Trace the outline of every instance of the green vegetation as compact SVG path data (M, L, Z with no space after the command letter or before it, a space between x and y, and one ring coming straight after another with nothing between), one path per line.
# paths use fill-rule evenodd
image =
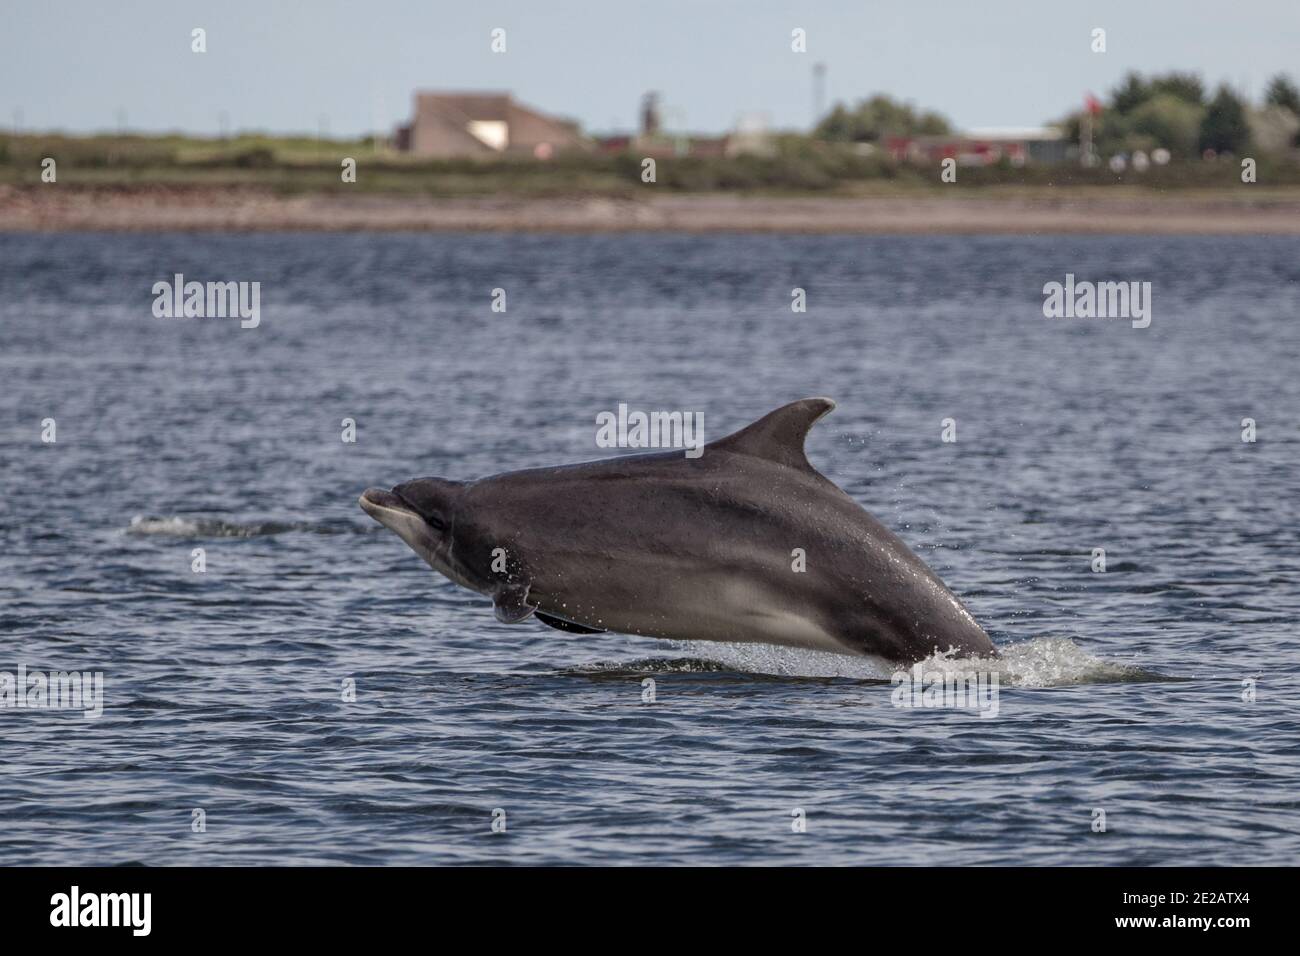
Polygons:
M548 162L520 159L430 161L378 150L371 141L298 139L255 136L218 140L136 136L61 137L32 135L0 137L0 184L39 184L42 157L56 157L60 185L75 188L256 188L282 195L349 192L444 197L472 196L539 197L575 195L629 197L643 193L640 155L566 154ZM818 142L802 135L778 136L772 155L663 158L657 163L657 189L681 192L727 191L768 194L861 194L882 191L942 189L937 175L929 168L891 161L879 151L866 152L861 144ZM1105 168L1084 169L1072 164L962 168L961 183L971 186L1089 186L1125 183L1160 189L1213 188L1237 184L1236 165L1226 162L1176 162L1138 174L1116 174ZM1300 165L1261 156L1260 181L1276 185L1300 185ZM357 159L358 182L344 185L340 175L343 157ZM1178 135L1194 136L1185 122Z
M1138 73L1129 73L1112 95L1111 109L1122 114L1128 114L1153 98L1164 96L1192 105L1201 106L1204 101L1204 89L1202 81L1194 74L1172 72L1163 76L1157 76L1145 81Z
M1201 150L1213 150L1220 153L1239 154L1250 146L1251 133L1246 117L1245 107L1227 86L1221 86L1213 101L1209 103L1201 122L1199 146Z
M1289 78L1281 74L1272 79L1261 105L1255 109L1225 85L1219 87L1212 99L1207 99L1203 82L1194 74L1173 72L1149 78L1131 72L1111 94L1109 103L1093 121L1094 149L1103 158L1122 153L1166 148L1175 159L1191 160L1200 158L1206 150L1240 157L1251 151L1282 153L1298 142L1296 135L1300 128L1300 93ZM1086 116L1080 111L1067 117L1062 124L1069 138L1078 143Z
M820 122L813 134L813 138L833 142L875 143L887 135L943 135L951 133L952 129L947 119L935 112L920 113L911 104L898 102L885 95L877 95L860 102L852 111L838 102L828 116Z
M1287 76L1279 74L1270 83L1265 95L1265 105L1275 106L1287 109L1296 116L1300 116L1300 92L1295 85Z
M640 154L567 153L545 163L527 158L428 160L390 151L372 139L327 139L248 134L219 139L164 135L0 135L0 185L38 186L44 157L56 158L60 185L72 188L132 190L211 188L255 189L282 195L359 193L443 197L634 196L644 194ZM1300 165L1295 147L1300 131L1300 92L1286 76L1275 77L1258 109L1245 104L1229 89L1221 86L1209 100L1199 76L1172 73L1148 78L1132 73L1110 94L1110 102L1093 121L1094 142L1100 157L1161 147L1170 151L1172 162L1115 174L1104 164L1087 169L1072 161L1054 165L962 167L959 180L966 186L1046 188L1127 184L1153 190L1230 188L1240 184L1237 157L1247 148L1257 161L1260 185L1300 187ZM656 188L667 191L853 195L942 189L936 169L891 160L880 142L887 135L947 135L951 130L944 117L877 95L850 109L837 104L811 135L778 135L763 154L658 158ZM342 183L341 164L346 156L357 161L357 183ZM1078 144L1082 114L1064 120L1067 141ZM1218 159L1202 160L1205 150L1214 150Z

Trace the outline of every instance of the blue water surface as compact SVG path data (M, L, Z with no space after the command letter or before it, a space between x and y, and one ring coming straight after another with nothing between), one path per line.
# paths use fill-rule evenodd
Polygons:
M1297 238L418 235L0 235L0 671L103 671L103 714L0 709L0 864L355 864L1294 864L1300 854L1300 243ZM748 645L678 644L497 623L486 600L446 582L356 507L361 489L430 474L460 478L597 457L595 415L618 406L700 411L710 439L805 395L831 395L840 405L808 438L812 463L910 543L962 597L1005 653L996 718L967 709L896 708L887 675L859 660ZM1151 282L1152 323L1043 317L1043 285L1078 278ZM153 285L178 273L195 280L260 282L260 321L155 318ZM808 312L792 312L792 289L806 289Z

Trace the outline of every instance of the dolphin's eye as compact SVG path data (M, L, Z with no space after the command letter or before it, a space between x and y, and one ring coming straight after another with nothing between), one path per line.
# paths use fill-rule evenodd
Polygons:
M393 488L393 492L409 510L419 516L433 530L441 532L447 530L451 498L451 492L456 486L452 483L436 478L422 478L403 483Z

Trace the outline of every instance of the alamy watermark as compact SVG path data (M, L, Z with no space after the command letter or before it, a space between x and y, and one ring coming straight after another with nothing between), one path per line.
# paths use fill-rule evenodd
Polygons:
M619 403L617 412L603 411L596 415L596 445L602 448L684 448L686 458L700 458L704 448L702 412L660 411L645 412L636 410L630 411L625 403Z
M894 689L891 695L892 704L898 708L940 708L977 710L981 719L997 717L999 712L999 672L941 670L937 669L926 672L920 662L909 671L896 671L891 678Z
M28 671L24 664L19 664L15 673L0 670L0 709L67 710L80 710L85 719L97 719L103 713L103 672Z
M82 892L78 885L73 885L68 893L56 893L50 898L51 911L49 919L51 927L128 927L136 937L149 936L151 931L151 893L104 893Z
M1052 281L1043 286L1043 315L1048 318L1104 318L1130 319L1133 328L1144 329L1150 325L1152 313L1151 282L1128 281L1095 283L1087 280L1077 281L1073 273L1067 273L1064 283Z
M152 309L153 315L159 318L214 318L239 317L241 327L247 329L256 328L260 323L260 281L211 281L207 282L185 281L183 274L177 273L170 282L164 280L155 283L151 289L155 298Z

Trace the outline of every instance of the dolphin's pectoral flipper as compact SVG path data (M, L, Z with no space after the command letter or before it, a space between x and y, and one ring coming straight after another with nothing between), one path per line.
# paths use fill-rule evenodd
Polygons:
M582 634L605 633L605 629L586 626L561 618L550 615L540 611L536 611L535 616L539 621L553 628L563 631Z
M499 586L494 595L494 609L496 618L503 623L512 624L521 622L534 613L536 607L527 603L529 585L521 583L509 583Z
M741 430L712 443L707 447L764 459L798 469L813 470L805 455L804 445L807 434L815 423L835 408L835 402L827 398L808 398L783 406Z

